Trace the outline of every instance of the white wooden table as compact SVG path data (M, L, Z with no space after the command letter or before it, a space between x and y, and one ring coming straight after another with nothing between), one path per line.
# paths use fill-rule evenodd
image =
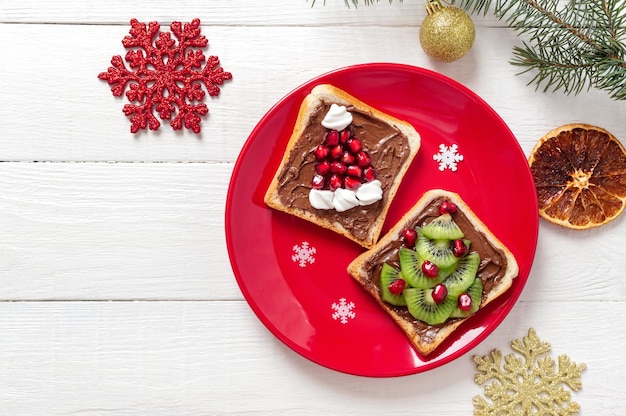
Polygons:
M572 232L541 221L536 259L521 299L501 325L469 354L432 371L399 378L367 378L348 375L315 365L283 345L258 321L241 294L229 264L224 235L224 207L230 175L239 152L254 126L273 104L302 83L331 69L366 62L398 62L435 70L467 86L492 106L508 124L527 155L541 135L560 125L576 121L599 125L626 141L626 102L616 102L594 90L573 96L538 91L508 63L513 46L521 42L514 32L492 16L473 16L477 31L476 44L464 59L447 65L431 61L422 51L417 36L425 13L423 1L385 2L373 6L347 9L342 0L318 1L313 8L306 0L245 1L56 1L21 0L0 3L0 78L2 131L0 139L0 414L9 416L192 415L467 415L472 413L472 397L484 393L473 381L475 368L470 355L484 355L494 348L509 352L509 342L526 334L530 327L552 344L553 352L587 364L581 392L573 395L585 415L624 415L626 317L626 224L623 218L596 230ZM200 17L202 33L210 40L207 55L217 55L233 77L217 99L208 100L210 115L202 120L202 133L174 132L166 124L157 132L130 134L128 119L120 112L125 100L113 97L106 83L97 79L114 55L124 55L121 39L129 33L129 20L158 21L166 31L171 21L188 21Z

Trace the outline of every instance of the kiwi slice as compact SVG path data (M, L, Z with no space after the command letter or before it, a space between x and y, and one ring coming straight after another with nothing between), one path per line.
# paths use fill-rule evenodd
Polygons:
M457 306L450 316L452 318L465 318L475 313L480 307L482 300L483 290L483 286L482 282L480 278L475 278L474 281L467 290L466 292L472 300L471 308L467 311L462 310Z
M428 238L436 240L455 240L463 238L464 234L457 224L454 221L449 213L445 213L434 219L432 221L422 228L422 233Z
M472 252L459 259L455 270L444 282L448 290L448 296L457 297L462 293L466 291L475 280L480 262L480 257L478 253Z
M435 240L428 238L423 234L422 229L417 229L418 236L415 249L419 257L424 260L428 260L436 264L440 268L446 269L449 268L457 263L459 259L454 255L451 247L450 240L446 239L439 239Z
M455 297L448 295L442 303L437 304L432 297L432 289L428 289L406 288L403 292L409 312L413 317L430 325L440 324L446 321L457 306L457 301Z
M438 275L432 278L425 275L422 270L422 264L424 260L420 259L416 251L404 247L400 248L398 253L401 272L408 285L414 288L424 289L433 287L437 284L442 282L455 270L454 266L447 268L439 268Z
M386 263L383 263L380 274L380 279L381 299L386 302L395 306L406 306L406 302L404 297L402 293L397 295L390 292L389 285L395 280L402 277L399 270L392 266Z

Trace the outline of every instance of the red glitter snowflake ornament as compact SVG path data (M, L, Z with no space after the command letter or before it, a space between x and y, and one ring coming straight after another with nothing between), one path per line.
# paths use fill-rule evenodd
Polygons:
M161 120L171 120L170 125L175 131L184 127L199 134L201 117L209 112L207 105L203 102L205 95L202 84L210 96L217 96L220 92L219 86L226 80L232 79L232 74L221 69L218 57L209 55L208 60L201 50L193 48L205 48L208 44L208 39L199 31L200 19L194 19L189 23L173 22L170 26L171 32L160 32L160 25L156 22L150 22L147 28L145 24L132 19L129 34L121 42L128 51L124 59L131 66L128 70L121 56L113 56L108 70L99 74L98 78L107 81L114 96L122 96L128 83L129 87L126 96L131 104L124 105L123 112L130 117L132 134L148 127L152 130L157 130L161 124L152 112L157 112ZM178 41L172 39L172 33Z

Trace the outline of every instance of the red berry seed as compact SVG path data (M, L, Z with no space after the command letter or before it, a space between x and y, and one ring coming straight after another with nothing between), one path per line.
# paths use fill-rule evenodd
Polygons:
M370 167L365 168L363 172L363 176L365 180L365 181L370 182L376 179L376 173L373 167L370 166Z
M329 188L333 191L339 188L341 188L342 184L342 179L340 175L335 173L330 176L328 180L328 184Z
M360 180L353 178L348 176L344 178L344 184L346 189L350 189L353 190L358 188L361 184Z
M414 246L417 239L417 234L415 230L413 229L404 229L402 232L402 236L405 246L409 247L413 247Z
M440 304L444 302L447 296L448 292L448 291L445 285L440 283L435 286L432 291L432 297L434 302L438 304Z
M451 249L455 257L462 257L466 254L467 254L469 250L463 239L458 239L453 241L452 240L451 246L452 245Z
M317 174L323 175L327 174L330 170L330 163L327 159L315 165L315 169Z
M327 134L326 136L325 143L327 146L331 147L335 146L339 144L339 135L338 131L334 130L330 130Z
M352 138L347 141L347 144L351 152L355 154L362 150L362 145L360 140L356 138Z
M466 293L464 293L459 296L458 301L458 307L463 311L468 311L471 309L472 305L472 299L470 295Z
M357 178L361 178L362 174L362 168L356 165L349 165L346 170L346 174L352 177Z
M389 284L388 288L391 293L395 295L400 295L406 286L406 282L402 279L395 279Z
M346 172L346 165L339 161L335 161L330 164L330 172L334 173L343 174Z
M331 157L333 160L337 160L340 159L344 151L342 146L340 145L336 145L330 149L330 153Z
M340 143L346 143L351 136L352 138L352 133L350 129L348 127L340 132L340 136L339 139Z
M366 152L361 150L356 155L356 156L359 166L364 167L366 167L370 165L371 161L369 156Z
M439 209L440 214L444 214L449 213L449 214L454 213L457 211L457 205L447 200L444 200L440 206Z
M348 151L345 151L342 155L340 161L347 165L351 165L355 163L356 160L354 155Z
M315 156L318 161L324 160L328 155L330 153L330 149L327 146L323 145L318 145L314 151Z
M433 278L437 277L439 270L438 266L430 261L429 260L425 260L422 264L421 269L423 273L426 277Z
M323 188L324 184L325 181L324 176L317 174L319 175L315 175L312 180L312 188L314 189L318 189L318 190Z

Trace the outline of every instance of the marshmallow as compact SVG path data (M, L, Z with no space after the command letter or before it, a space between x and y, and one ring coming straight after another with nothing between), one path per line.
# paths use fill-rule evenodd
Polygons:
M324 118L321 123L324 127L328 129L340 131L344 129L351 124L353 119L351 113L347 111L345 106L340 106L336 104L331 104L329 110Z
M343 212L355 207L369 205L383 198L382 185L379 180L374 180L363 184L356 189L356 191L343 188L336 189L336 191L311 189L309 193L309 201L312 206L317 209L321 209L325 210L334 209L339 212Z
M356 197L361 205L369 205L381 199L383 194L382 189L382 183L378 180L372 180L374 181L363 183L356 191Z
M317 209L325 209L325 210L334 208L333 201L334 194L333 191L327 190L323 190L311 189L309 193L309 200L312 206Z
M342 188L340 188L335 190L335 194L334 196L333 203L335 210L339 212L343 212L360 205L360 203L356 196L354 191Z

